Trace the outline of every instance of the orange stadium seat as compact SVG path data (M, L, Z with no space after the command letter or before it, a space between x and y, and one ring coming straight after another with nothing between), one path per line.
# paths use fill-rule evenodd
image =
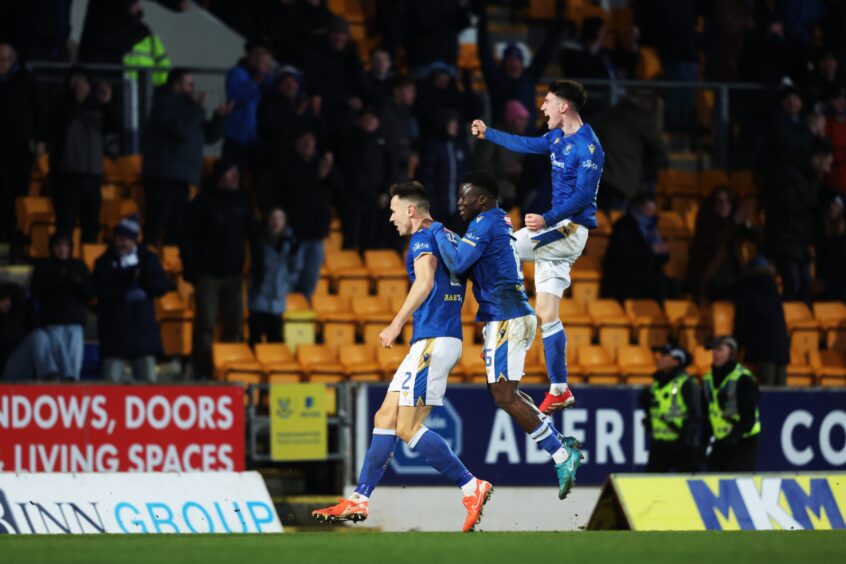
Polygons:
M705 343L709 327L703 318L698 307L693 301L685 300L664 300L664 311L672 327L674 337L681 346L691 349L698 343Z
M812 351L811 359L818 382L820 386L829 387L842 387L846 386L846 352L835 350Z
M649 347L641 345L625 345L617 348L617 364L625 383L632 385L646 384L650 384L652 380L652 376L656 369L654 355Z
M375 348L372 344L359 344L357 345L345 345L340 347L339 352L339 359L351 381L366 382L375 382L382 379L382 372L379 364L376 359Z
M712 304L711 309L711 323L712 331L714 336L723 336L732 334L734 325L734 306L731 302L723 301L717 301Z
M659 346L668 342L670 334L670 326L669 321L657 302L653 300L641 299L637 300L624 300L624 307L634 329L637 342L648 347Z
M818 321L814 317L811 311L805 303L796 301L797 302L784 302L783 306L785 318L791 342L791 349L804 352L811 350L817 350L819 347L820 333L820 326Z
M814 373L814 369L811 363L811 352L807 350L791 349L790 362L787 367L787 377L786 382L788 386L797 387L805 387L814 385L815 381Z
M815 302L813 305L814 317L818 321L820 329L824 332L826 344L829 349L834 349L846 352L846 305L842 302Z
M289 346L284 343L259 343L255 345L255 353L256 359L262 366L262 370L266 375L270 384L285 383L298 383L301 379L301 367L294 357Z
M238 381L251 383L255 380L254 376L260 377L263 373L261 364L257 362L252 351L246 343L213 343L212 350L213 363L216 377L221 380L229 381L234 374L238 379L242 376L249 377Z
M388 299L381 296L363 296L355 299L351 301L353 313L355 314L363 339L364 343L374 344L378 343L378 336L382 329L386 326L393 320L394 314L390 307L390 303Z
M376 361L380 368L382 375L385 380L391 380L399 367L409 352L409 348L407 345L395 344L390 348L385 348L380 346L376 346Z
M302 345L297 348L296 357L308 381L323 383L336 383L345 379L345 371L343 365L339 362L337 350L333 347L326 345Z
M485 376L485 364L482 355L483 346L475 344L465 344L463 345L461 358L451 373L450 377L460 381L462 377L469 379L475 376Z
M578 348L578 363L589 384L603 385L619 383L620 379L619 367L614 363L612 353L604 347L600 345L585 345Z
M688 369L688 373L703 376L711 370L712 360L712 353L700 345L695 347L691 352L693 360Z
M588 313L592 319L593 325L597 328L599 343L613 353L617 347L629 344L631 332L630 321L617 301L612 299L599 299L588 302L587 307Z

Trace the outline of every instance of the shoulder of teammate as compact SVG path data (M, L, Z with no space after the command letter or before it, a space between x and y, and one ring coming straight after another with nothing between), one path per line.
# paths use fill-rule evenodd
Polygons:
M412 261L415 261L422 256L427 255L434 255L436 247L436 242L433 233L427 229L421 229L412 234L409 243L409 252L412 258Z
M469 243L473 246L477 246L481 242L485 242L493 225L495 218L486 212L482 212L475 217L470 223L461 241Z

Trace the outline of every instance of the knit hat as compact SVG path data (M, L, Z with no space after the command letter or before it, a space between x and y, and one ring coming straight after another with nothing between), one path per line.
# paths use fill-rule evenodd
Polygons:
M693 359L690 353L680 346L669 343L658 349L658 352L663 355L670 356L678 360L681 366L684 367L690 365Z
M715 338L706 344L705 347L707 350L711 350L721 345L727 345L732 348L736 352L738 349L738 343L733 337L729 336L720 336Z
M521 118L525 119L530 117L529 112L521 102L517 100L509 100L505 106L505 119L509 120L517 118Z
M505 46L502 57L503 60L513 57L518 59L522 62L524 62L524 55L522 50L517 44L512 42Z
M119 224L113 229L113 236L121 236L137 241L141 231L139 215L135 214L121 220Z

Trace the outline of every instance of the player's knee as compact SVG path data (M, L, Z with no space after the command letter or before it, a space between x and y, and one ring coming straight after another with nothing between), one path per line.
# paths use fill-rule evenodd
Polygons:
M489 385L489 390L497 406L508 413L518 399L516 394L509 382L502 381Z
M397 426L396 413L389 410L379 409L374 416L374 428L381 429L393 429Z
M415 425L411 424L402 423L398 423L396 428L396 432L398 439L406 443L410 442L414 436L416 432Z
M553 307L553 304L538 304L535 309L536 309L536 313L542 325L553 322L557 320L559 316L557 308Z

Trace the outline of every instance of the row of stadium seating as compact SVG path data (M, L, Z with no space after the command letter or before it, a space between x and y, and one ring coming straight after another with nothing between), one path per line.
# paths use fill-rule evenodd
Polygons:
M396 345L389 349L373 344L351 344L335 347L328 345L300 345L294 354L286 344L257 344L254 351L248 345L240 343L216 343L213 347L215 375L219 380L243 384L310 382L320 383L389 381L409 350L407 345ZM575 345L568 342L569 378L571 382L598 385L628 384L633 385L649 384L655 369L655 355L650 348L639 345L623 345L613 351L600 345ZM846 353L835 351L815 351L807 356L795 354L788 368L788 386L846 386ZM459 361L450 373L449 381L455 383L486 383L482 345L465 343ZM527 354L523 383L540 384L547 381L542 345L539 339ZM699 345L693 351L693 362L687 371L693 375L703 376L711 365L711 354Z

